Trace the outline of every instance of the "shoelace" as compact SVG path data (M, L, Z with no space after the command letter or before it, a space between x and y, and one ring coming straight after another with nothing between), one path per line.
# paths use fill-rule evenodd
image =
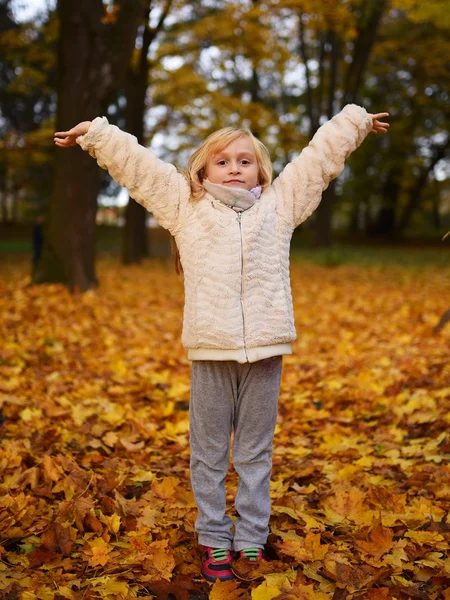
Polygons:
M251 560L257 560L260 556L261 550L258 548L246 548L241 551L243 555Z
M211 550L211 554L215 562L216 561L220 561L224 560L229 559L229 551L226 549L218 548L214 548L212 549Z

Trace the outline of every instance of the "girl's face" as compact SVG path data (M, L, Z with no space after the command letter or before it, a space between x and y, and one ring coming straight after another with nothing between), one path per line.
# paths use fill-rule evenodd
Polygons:
M221 184L230 187L243 188L249 190L258 185L258 179L259 167L251 140L245 136L235 140L218 153L210 157L207 162L205 175L211 183Z

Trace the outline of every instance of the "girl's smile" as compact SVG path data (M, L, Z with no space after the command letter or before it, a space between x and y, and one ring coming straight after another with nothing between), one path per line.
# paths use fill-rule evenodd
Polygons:
M248 137L244 136L239 138L208 159L206 166L206 176L210 182L223 185L242 188L250 190L258 185L259 165L251 141Z

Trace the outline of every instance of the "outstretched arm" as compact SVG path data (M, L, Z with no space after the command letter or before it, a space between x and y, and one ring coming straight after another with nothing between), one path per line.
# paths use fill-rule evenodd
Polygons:
M59 147L66 148L76 145L76 139L81 136L87 133L91 124L91 121L85 121L81 122L71 129L67 131L63 132L54 132L54 141L55 145Z
M382 118L384 118L390 115L386 112L383 113L372 114L368 113L372 119L373 127L370 133L387 133L387 131L390 125L386 122L381 122L377 119Z
M190 198L190 187L184 176L179 173L174 166L159 159L148 149L138 144L136 137L122 131L118 127L109 124L105 117L97 117L93 122L86 121L65 132L56 132L54 140L57 146L66 148L79 144L83 150L87 150L97 161L102 168L107 169L113 178L121 185L128 188L131 197L153 213L161 226L176 234L181 207Z
M273 184L277 194L278 202L278 211L293 229L309 217L321 201L323 191L327 188L331 180L338 176L343 170L345 161L352 152L360 145L369 133L386 133L389 127L388 123L378 120L385 117L388 113L369 114L364 108L353 104L345 106L342 111L321 127L316 133L309 144L282 172Z

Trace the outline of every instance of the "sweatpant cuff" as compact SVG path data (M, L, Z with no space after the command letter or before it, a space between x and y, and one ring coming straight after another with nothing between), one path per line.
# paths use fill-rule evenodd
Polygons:
M249 548L253 548L264 549L265 545L260 543L248 542L239 542L234 544L234 551L238 552L244 549Z
M214 548L224 548L230 550L232 550L232 542L230 541L217 541L216 539L210 538L206 536L199 536L198 539L198 544L202 546L206 546Z

